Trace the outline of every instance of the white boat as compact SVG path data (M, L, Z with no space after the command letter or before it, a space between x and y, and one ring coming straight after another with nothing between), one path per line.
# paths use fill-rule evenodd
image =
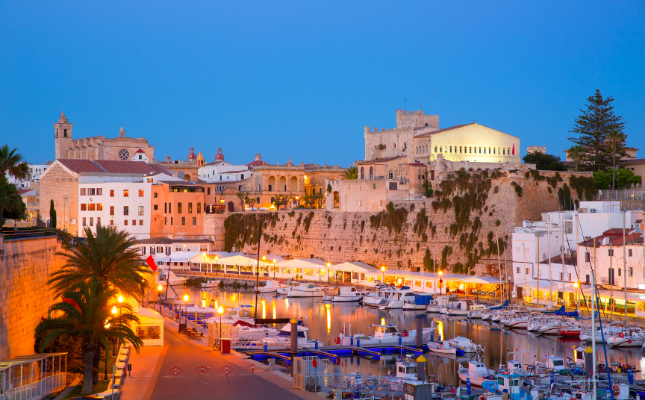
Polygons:
M357 302L363 299L364 294L360 292L359 293L355 287L342 286L331 290L327 290L324 292L323 301L340 302Z
M211 279L210 279L205 282L202 282L201 284L201 288L214 288L219 287L220 282L219 280Z
M516 316L506 321L505 326L509 328L510 329L527 329L530 322L530 321L529 317L525 316Z
M164 290L167 283L166 279L166 275L170 276L169 277L169 281L171 286L184 284L188 278L182 277L178 277L174 272L166 270L160 270L158 277L158 284L164 285Z
M454 300L449 302L441 311L442 314L446 314L449 316L468 316L470 312L471 307L476 304L472 300L468 299L464 299L462 300Z
M479 304L473 304L470 308L470 310L468 314L468 318L473 319L483 319L483 315L487 312L488 308L486 306Z
M471 385L482 386L483 382L490 381L496 381L495 372L491 369L487 369L481 361L477 360L472 360L468 362L468 367L462 367L458 369L458 375L461 381L466 382L469 378Z
M449 340L449 344L457 349L461 350L465 353L472 353L480 351L483 351L483 347L481 345L474 343L468 338L464 337L457 336Z
M427 342L427 346L430 352L455 355L457 350L455 347L451 346L448 340L436 342Z
M635 330L630 329L626 329L621 332L617 334L613 335L606 339L607 343L610 347L620 347L624 348L633 347L642 347L645 343L645 336L642 332Z
M262 326L257 326L251 325L243 321L238 321L232 325L236 326L235 337L240 340L260 340L266 337L270 337L278 335L280 331L274 327Z
M237 321L242 321L250 325L255 325L255 321L252 313L253 307L250 305L242 305L242 306L230 308L221 316L215 316L204 320L208 323L220 323L220 320L223 325L234 325Z
M426 307L426 313L440 313L441 309L441 307L438 301L439 300L432 300Z
M310 283L302 283L296 287L290 286L287 290L287 294L286 292L287 297L323 297L323 288Z
M291 344L291 324L287 324L281 328L278 334L274 336L269 336L265 337L260 340L240 342L233 348L247 348L251 347L256 348L262 348L266 345L268 350L273 350L290 348ZM307 324L307 320L306 316L303 320L301 317L302 322L297 325L297 344L298 348L314 348L316 344L315 341L308 339L307 334L308 329L306 325ZM323 346L322 342L319 341L319 346Z
M402 345L410 345L416 343L417 334L417 330L408 330L399 331L394 323L385 325L369 325L375 328L375 333L371 335L356 334L351 336L351 324L349 335L344 335L345 329L343 326L343 332L335 339L335 343L345 346L356 345L360 342L360 346L377 344L394 345L398 345L400 340ZM435 328L431 327L429 328L424 328L421 334L423 343L428 341L430 334Z
M391 294L386 304L378 306L378 310L402 309L407 297L407 301L414 302L414 297L415 295L413 291L407 287L404 286L400 289L396 289L396 291Z
M433 298L431 294L422 293L424 294L414 294L414 296L404 296L403 298L404 300L402 309L410 311L425 311L429 303L435 300Z
M262 286L257 289L261 293L274 293L279 289L288 287L288 285L279 282L274 280L267 280L265 286Z
M381 285L376 291L364 296L363 300L363 304L367 306L377 308L387 303L389 299L397 290L395 287Z
M548 322L542 325L538 328L537 333L543 334L546 335L558 335L560 330L561 324L560 320L556 320L554 321Z

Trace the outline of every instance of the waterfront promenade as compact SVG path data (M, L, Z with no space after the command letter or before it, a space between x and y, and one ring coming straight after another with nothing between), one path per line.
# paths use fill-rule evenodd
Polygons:
M190 341L177 333L178 324L166 317L165 322L165 346L143 347L140 353L133 352L131 357L132 369L132 376L127 379L123 389L122 400L159 400L212 398L249 400L258 398L261 394L262 398L271 399L300 400L298 399L319 400L321 397L315 394L298 390L293 387L293 382L289 376L277 371L266 371L266 365L244 359L234 354L224 355L212 350L201 344ZM169 371L176 367L184 371L175 376ZM209 371L200 375L196 370L199 367L207 367ZM232 369L227 376L220 370L227 366ZM255 365L254 372L249 371L251 365Z

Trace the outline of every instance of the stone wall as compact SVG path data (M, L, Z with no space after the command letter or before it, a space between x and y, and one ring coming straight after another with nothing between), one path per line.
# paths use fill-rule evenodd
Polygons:
M449 269L458 262L466 266L469 261L469 254L477 253L468 270L482 272L484 264L497 264L495 237L499 235L502 241L509 245L512 230L526 219L533 220L540 219L540 212L559 210L557 195L558 188L567 182L567 173L562 174L564 181L555 182L555 187L545 180L537 180L532 177L526 178L522 172L514 172L490 181L487 197L479 209L472 208L463 229L459 229L454 207L434 209L433 202L439 201L437 197L419 200L395 202L393 212L330 212L323 210L295 210L291 212L266 213L264 218L269 221L263 233L261 251L294 258L318 257L333 262L361 261L375 265L386 265L388 269L405 269L418 266L422 271L427 249L435 263L441 266L442 253L452 253L445 256L445 266ZM235 213L230 216L237 219L237 231L254 230L252 219L263 214L251 213ZM252 253L257 251L254 238L247 238L244 243L238 242L235 250ZM464 199L464 192L455 191L449 198L454 204L454 195ZM470 249L465 245L466 238L472 242ZM522 187L520 196L515 185ZM508 258L502 253L501 260Z
M225 214L204 214L204 219L203 232L207 235L209 239L213 240L213 251L222 251L224 248L224 222L226 217Z
M34 331L41 318L46 318L48 310L55 300L53 293L47 285L48 275L60 268L63 264L62 257L54 255L62 249L56 237L25 239L4 241L0 235L0 360L7 360L15 357L34 353Z

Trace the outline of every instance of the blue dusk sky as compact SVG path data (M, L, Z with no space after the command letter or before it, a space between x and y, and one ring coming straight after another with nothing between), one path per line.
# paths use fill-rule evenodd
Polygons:
M0 141L19 148L30 163L41 163L54 157L54 125L63 109L74 126L74 138L99 135L115 137L123 125L128 136L149 138L157 157L185 158L191 146L211 161L219 146L231 163L249 163L257 152L270 163L292 161L347 165L364 157L363 127L394 128L396 109L417 110L440 115L440 128L475 121L521 138L523 156L527 145L546 145L549 153L563 156L576 115L596 89L615 98L616 113L625 117L629 145L642 149L638 156L645 158L645 4L644 0L470 1L170 1L4 0L0 2L0 121Z

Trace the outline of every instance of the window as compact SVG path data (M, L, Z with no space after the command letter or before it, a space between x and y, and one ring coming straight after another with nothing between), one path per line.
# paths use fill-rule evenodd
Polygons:
M167 225L167 217L164 217L164 225Z
M110 225L113 226L114 224L114 220L110 220Z
M518 273L520 273L520 269L518 266L516 269L516 273L520 274Z
M129 208L128 206L124 206L124 208L123 215L127 215L125 216L129 215Z
M173 225L173 217L171 217L171 225Z
M97 207L97 211L102 211L103 209L103 204L101 203L99 203L95 206Z
M632 257L632 249L628 249L627 251L628 255L628 257Z
M102 196L102 188L97 188L96 191L96 195Z
M139 206L138 209L138 215L142 216L143 214L144 216L144 206Z
M132 225L135 226L137 225L137 220L132 220Z
M89 218L90 224L90 226L93 226L93 222L94 218L92 217Z
M177 213L182 213L182 204L180 201L177 205Z
M154 192L156 193L153 193L153 198L158 198L158 193Z
M95 194L96 196L96 189L94 188L89 188L88 191L88 195L94 196Z
M192 213L192 202L189 202L188 205L188 213Z
M139 225L142 226L143 226L144 222L143 220L139 220Z
M114 190L110 190L110 197L114 197Z
M86 188L81 188L80 190L80 194L81 196L85 196L86 194Z
M164 203L164 213L167 213L168 209L168 203Z
M128 224L128 220L124 220L124 226L127 226Z
M633 277L633 267L629 267L628 271L628 275L629 277Z
M197 213L201 213L201 203L197 203Z
M244 174L241 174L241 179L244 179Z
M96 204L91 203L89 204L88 205L88 211L95 211L96 209Z
M81 211L86 211L87 209L87 204L81 204Z
M211 193L211 189L209 186L207 189L207 195L210 195Z
M529 272L529 268L526 268L525 274L527 274L528 276Z
M614 251L613 249L609 249L608 252L608 256L612 257L613 255L614 257Z
M139 189L138 194L139 192L139 197L144 197L144 191L143 189Z
M180 224L185 225L185 217L182 217L182 223Z
M618 268L618 276L621 276L621 270L622 269Z
M114 206L110 206L110 214L108 215L114 215Z
M125 197L129 197L129 190L127 189L126 188L123 192L123 196Z
M156 210L154 211L158 210L158 205L154 204L156 205L153 205L153 210Z
M172 213L172 203L168 203L168 213Z
M193 217L193 225L196 225L197 223L197 218L195 217Z
M82 226L86 226L86 217L83 217L82 220Z
M590 262L590 254L589 252L585 252L585 262Z

